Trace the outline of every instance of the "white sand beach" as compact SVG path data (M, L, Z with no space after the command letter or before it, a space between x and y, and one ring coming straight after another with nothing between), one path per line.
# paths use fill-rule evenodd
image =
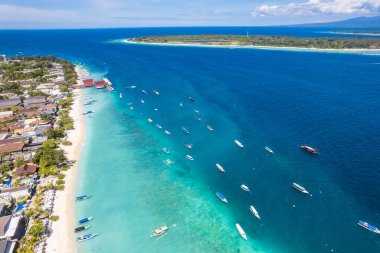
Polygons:
M183 47L199 47L218 48L241 49L252 49L273 50L286 51L313 52L336 53L341 53L362 54L372 54L376 55L380 54L380 49L328 49L314 48L292 47L266 46L255 46L233 45L211 45L207 44L187 43L153 43L131 41L130 39L125 39L121 41L124 43L134 44L149 45L160 46Z
M75 194L76 176L78 168L78 162L77 162L66 172L65 183L65 189L62 191L57 191L57 193L54 205L53 215L59 215L59 220L52 223L52 233L47 242L46 252L57 252L64 253L77 252L75 241L74 226L75 228ZM74 90L74 103L72 107L71 115L74 120L74 130L68 131L68 140L72 142L72 146L61 146L67 154L69 160L78 161L84 144L84 135L85 131L84 119L82 115L83 111L83 106L81 102L82 96L82 92L78 90Z

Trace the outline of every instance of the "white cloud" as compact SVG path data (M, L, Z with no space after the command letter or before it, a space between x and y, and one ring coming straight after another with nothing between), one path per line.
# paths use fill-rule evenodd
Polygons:
M380 12L380 0L310 0L306 2L291 3L280 5L262 5L257 7L252 13L253 16L303 16L319 14L328 14L326 15L335 14L372 14Z

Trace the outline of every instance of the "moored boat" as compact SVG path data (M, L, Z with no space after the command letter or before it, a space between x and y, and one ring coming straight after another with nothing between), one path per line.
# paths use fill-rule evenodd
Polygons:
M190 132L184 127L181 128L181 129L185 134L189 134Z
M266 146L265 149L266 151L272 154L274 154L274 151L270 148Z
M145 101L143 100L139 101L143 104L145 104Z
M162 129L162 126L160 124L156 124L156 126L158 129Z
M154 90L153 89L153 93L158 96L159 95L160 95L158 91Z
M299 191L305 194L309 194L309 193L305 188L300 185L296 183L293 183L292 186Z
M90 197L91 199L91 196L85 195L81 195L76 197L76 201L80 201L89 199Z
M214 129L209 125L206 126L209 131L213 131Z
M186 155L186 159L193 161L194 159L192 156L188 155Z
M225 197L222 193L218 192L216 192L217 197L223 202L226 203L228 203L227 199Z
M163 132L168 135L172 135L170 131L166 130Z
M360 220L359 221L357 224L362 227L370 231L375 233L380 234L380 230L376 227L372 225L371 225L367 222Z
M172 165L175 163L171 160L169 159L165 159L167 160L164 160L164 163L167 165Z
M91 234L86 234L76 238L76 241L80 242L88 240L93 238L99 234L97 233L89 233Z
M81 226L74 229L74 231L75 233L83 231L88 229L92 226Z
M237 222L236 227L240 235L246 240L247 240L247 237L244 231L241 226L240 226Z
M167 225L163 226L160 228L156 229L153 231L152 232L150 236L150 237L154 237L164 234L166 231L167 233L168 227L166 226Z
M240 141L236 140L234 140L235 143L238 147L243 148L244 148L244 146Z
M123 97L122 93L119 93L119 98L121 99Z
M146 120L150 123L153 123L153 120L150 118L149 118Z
M170 152L167 148L163 148L162 150L164 153L169 154Z
M183 107L183 103L179 103L180 107Z
M201 121L203 120L199 117L193 117L196 119L194 120Z
M79 224L82 224L92 220L94 218L91 216L89 217L87 217L79 220Z
M245 191L249 192L250 191L249 187L243 184L241 185L241 189L243 189Z
M257 211L254 206L251 205L250 207L250 211L254 214L255 218L256 216L259 220L260 218L259 213Z
M196 99L193 97L190 96L188 97L189 101L194 102L196 102Z
M185 146L190 149L192 148L192 144L188 143L185 143Z
M149 94L144 90L142 90L142 93L146 95Z
M300 149L310 153L313 154L318 154L318 151L316 149L306 145L302 145L301 147L300 145Z
M217 169L221 171L221 172L225 172L224 168L218 163L216 163L216 165Z

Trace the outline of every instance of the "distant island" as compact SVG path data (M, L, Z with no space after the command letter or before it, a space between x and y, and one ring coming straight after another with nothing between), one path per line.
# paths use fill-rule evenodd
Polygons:
M311 38L287 36L252 36L230 35L172 35L168 36L150 36L133 38L128 40L128 42L152 44L184 45L211 46L217 46L256 47L268 47L291 48L322 49L342 50L343 49L380 49L380 39L376 38Z

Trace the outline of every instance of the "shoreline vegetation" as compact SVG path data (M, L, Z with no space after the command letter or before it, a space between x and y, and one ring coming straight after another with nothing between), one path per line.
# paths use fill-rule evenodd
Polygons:
M12 228L5 228L7 234L14 234L6 239L8 243L14 252L22 253L51 251L73 252L75 248L73 241L74 194L76 162L79 158L83 142L84 127L82 114L83 108L80 102L81 94L74 89L80 75L75 65L68 61L52 56L31 56L7 57L3 54L0 59L0 124L1 128L0 153L0 191L2 202L8 209L2 215L6 215L15 225L14 231L7 231Z
M159 45L208 46L235 47L278 48L310 49L323 50L380 50L380 39L374 38L309 38L286 36L252 36L230 35L167 35L163 36L152 36L132 38L124 41L129 43L150 44Z

